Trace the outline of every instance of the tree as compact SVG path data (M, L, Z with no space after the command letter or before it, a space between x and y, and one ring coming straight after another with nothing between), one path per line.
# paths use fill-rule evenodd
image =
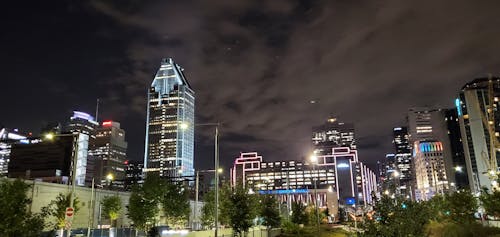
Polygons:
M273 228L279 227L281 223L281 219L279 211L279 206L277 200L273 196L269 195L264 195L261 199L261 204L260 215L263 219L263 225L267 227L268 229Z
M218 220L221 225L230 225L231 223L230 216L233 210L233 205L230 199L231 194L232 195L233 191L232 187L227 183L224 183L219 189L219 211ZM215 191L212 200L213 206L213 210L215 211Z
M306 207L300 202L293 202L292 205L292 217L291 221L296 224L307 224L308 220L308 217L306 211Z
M483 189L481 193L480 200L487 214L497 217L500 217L500 190L495 190L491 192L493 193L489 193L487 189Z
M159 205L161 202L163 194L162 195L162 190L165 184L164 180L160 179L158 175L148 174L142 186L137 185L133 186L131 194L129 201L127 216L133 221L134 225L137 229L143 230L147 230L154 222L156 216L159 212Z
M166 183L162 202L163 210L169 224L173 226L177 226L184 227L189 217L190 211L190 207L188 193L186 189L179 183Z
M391 198L385 194L381 198L375 201L374 212L376 213L371 217L366 219L363 227L364 231L363 236L385 236L389 237L406 236L424 236L424 227L429 221L430 217L426 202L412 202L412 201L400 198Z
M119 196L107 196L105 197L104 197L102 201L101 201L103 213L105 213L110 220L111 224L111 227L116 227L116 221L120 215L122 207L122 202Z
M59 193L55 200L52 200L49 205L48 204L46 211L47 209L48 214L56 218L56 222L54 226L55 229L63 229L65 226L65 216L66 208L70 206L70 198L71 194L69 193L67 194ZM76 214L79 210L80 208L80 203L77 197L74 197L73 202L74 213Z
M31 237L40 236L45 224L44 220L47 214L46 212L34 214L29 211L28 206L32 201L26 194L30 186L21 180L9 180L5 178L0 178L0 214L1 218L0 225L0 236L11 237L23 236L24 237Z
M318 215L319 217L319 222L321 222L326 216L324 212L319 211L319 216L317 213L316 206L314 205L308 205L310 206L306 207L306 212L307 218L309 225L314 226L316 226L318 222Z
M251 194L248 194L245 188L241 185L236 185L233 190L229 197L230 207L231 211L229 214L230 224L234 232L240 236L245 232L251 227L253 223L253 219L257 217L258 211L258 202L256 196Z
M209 229L214 227L214 221L215 201L215 194L213 190L212 190L205 194L203 198L204 204L201 210L201 216L200 218L202 226Z
M447 200L450 218L453 221L459 223L470 223L474 222L474 214L478 208L478 204L476 199L469 190L461 190L445 196Z

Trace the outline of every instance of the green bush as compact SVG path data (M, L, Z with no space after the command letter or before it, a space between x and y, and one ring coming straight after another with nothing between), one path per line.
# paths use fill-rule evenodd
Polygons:
M431 221L425 228L426 235L430 237L458 237L493 236L500 236L500 228L482 226L480 223L463 223L459 224L454 222L441 222Z

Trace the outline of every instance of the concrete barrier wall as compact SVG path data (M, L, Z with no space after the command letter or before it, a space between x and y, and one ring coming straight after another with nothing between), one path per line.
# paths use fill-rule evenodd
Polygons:
M116 195L121 198L122 204L122 211L120 216L117 220L117 227L130 227L132 222L126 215L127 211L127 207L131 193L109 190L95 189L94 205L91 205L91 188L85 187L75 187L75 195L80 203L80 210L75 214L72 227L75 228L87 228L90 220L90 224L91 228L98 228L99 225L109 225L110 222L104 213L101 218L101 201L107 196L114 196ZM68 194L72 187L64 184L59 184L31 181L25 181L33 186L31 188L28 192L28 195L33 201L30 207L31 211L36 213L41 211L42 208L46 206L60 194L58 193ZM188 226L191 227L193 226L194 213L195 209L194 201L190 201L191 211L189 218ZM198 220L201 215L201 210L204 204L203 202L199 202L196 209ZM55 223L55 218L49 218L49 221L52 225L47 228L50 229L53 227L52 223ZM161 212L157 219L162 221ZM157 223L159 226L165 223Z
M75 195L80 203L79 211L75 214L72 227L75 228L87 228L89 224L89 219L92 228L96 228L100 224L109 224L109 220L103 214L103 218L99 218L100 210L100 204L104 197L109 196L114 196L116 195L121 198L122 204L122 212L117 221L117 226L130 226L131 222L126 215L126 207L129 201L130 193L116 191L95 189L95 196L94 205L91 205L91 189L84 187L76 187L75 191ZM72 187L67 185L32 181L25 181L32 185L31 190L28 191L28 196L32 198L33 201L30 207L31 211L36 213L41 211L42 208L46 206L60 194L58 193L68 194ZM55 218L50 218L49 220L50 224L55 223ZM88 217L93 216L93 219Z

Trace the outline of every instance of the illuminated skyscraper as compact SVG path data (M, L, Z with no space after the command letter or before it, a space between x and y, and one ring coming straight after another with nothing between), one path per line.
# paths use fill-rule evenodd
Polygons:
M393 129L393 141L396 151L395 156L396 168L398 172L395 178L399 178L399 192L404 195L410 195L410 188L412 177L411 156L412 158L411 149L411 145L409 142L409 135L406 127L397 127Z
M78 147L76 168L76 184L80 186L84 186L86 181L91 180L91 174L87 174L87 164L90 158L88 154L89 143L91 143L95 137L95 131L99 124L95 121L94 117L85 112L77 111L73 111L73 116L70 117L70 121L66 124L65 131L69 133L78 134L78 137L76 141L78 143Z
M105 177L109 174L112 174L114 178L114 183L119 185L123 183L125 178L125 168L127 144L125 140L125 131L120 127L120 123L113 121L104 121L100 127L96 129L95 137L90 144L89 149L89 156L92 160L92 167L86 171L91 174L97 185L103 185L107 182ZM91 181L91 179L86 181Z
M194 173L193 167L194 145L194 116L195 100L194 93L186 79L183 73L183 69L170 58L162 59L161 65L151 85L148 95L148 100L144 164L145 172L158 172L160 176L169 177L192 176Z
M449 190L449 185L448 178L446 174L445 161L443 155L443 143L436 141L424 141L422 142L418 141L414 143L414 166L416 183L415 198L417 200L428 200L436 194L443 194Z
M332 154L332 148L339 147L348 147L353 150L356 150L356 144L354 134L354 128L353 124L348 123L338 122L336 118L330 118L323 125L317 126L313 128L312 138L314 150L314 153L318 155L327 155Z

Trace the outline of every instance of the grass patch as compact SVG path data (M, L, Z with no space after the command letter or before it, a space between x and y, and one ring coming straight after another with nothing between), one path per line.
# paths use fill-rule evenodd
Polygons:
M317 230L316 226L308 226L300 227L299 225L292 223L284 223L282 227L282 233L279 237L318 237ZM333 228L326 226L320 226L320 237L346 237L355 236L355 234L351 233L339 228Z

